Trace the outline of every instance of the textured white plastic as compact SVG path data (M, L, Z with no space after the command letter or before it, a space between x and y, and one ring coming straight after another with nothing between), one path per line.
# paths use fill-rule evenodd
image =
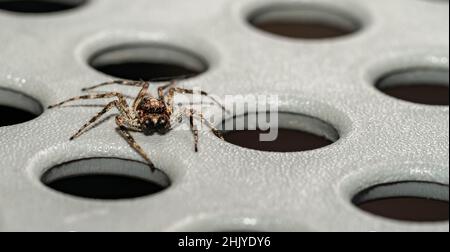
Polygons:
M189 131L177 131L164 136L135 135L158 167L170 177L172 185L162 193L135 200L107 201L81 199L56 192L42 184L41 175L51 167L68 161L92 157L116 157L137 160L141 159L114 130L114 120L101 124L73 143L68 141L69 137L100 108L76 107L45 111L40 117L24 124L0 128L0 231L207 231L240 230L275 231L449 231L449 223L420 224L393 221L369 215L353 206L350 200L354 194L373 185L386 182L419 180L449 184L449 107L413 104L386 96L373 87L374 80L384 73L407 67L433 67L449 69L449 1L415 0L145 0L91 0L89 4L70 11L50 14L28 15L0 11L0 88L12 90L28 95L46 106L81 93L80 89L112 78L91 69L87 62L88 58L97 52L115 45L143 43L171 45L187 49L205 58L210 68L206 73L183 83L188 86L196 86L220 96L232 94L276 94L280 96L280 111L310 115L330 123L339 131L341 138L334 144L318 150L300 153L268 153L245 149L222 141L208 132L202 132L199 153L194 154L192 136ZM311 3L340 10L360 20L364 26L357 34L329 40L297 40L276 36L259 31L246 22L249 13L268 3ZM32 101L9 99L8 104L33 109ZM133 89L114 88L131 94L135 94Z

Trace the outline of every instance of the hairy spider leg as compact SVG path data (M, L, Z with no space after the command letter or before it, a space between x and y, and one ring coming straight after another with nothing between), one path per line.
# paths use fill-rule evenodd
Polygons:
M177 87L172 87L169 89L169 93L167 97L167 103L169 107L173 108L174 104L173 103L174 97L176 93L183 94L193 94L195 93L194 90L190 89L186 89ZM221 103L213 97L211 96L207 93L203 91L199 91L201 95L209 98L220 107L223 109L221 110L228 112L223 104Z
M117 124L119 128L118 129L119 132L125 139L129 144L138 154L142 156L147 163L153 173L156 169L153 163L143 149L136 141L130 133L127 127L121 122L119 118L116 118L116 124Z
M84 133L86 128L87 128L98 120L99 120L99 118L105 114L110 110L115 107L118 109L121 114L127 114L127 108L122 105L119 101L116 100L111 102L104 107L102 111L101 111L80 128L70 139L70 140L74 140L74 139L79 137Z
M81 91L88 91L99 88L100 87L111 85L116 85L114 84L120 85L131 86L140 87L144 86L144 85L149 82L139 81L121 80L116 80L114 81L106 82L93 86L81 89L83 90Z
M194 118L194 110L190 108L188 116L189 114L190 127L192 132L194 136L194 146L195 152L198 152L198 150L199 134L197 126L195 125Z
M111 92L107 93L97 94L92 94L74 97L66 100L57 104L49 106L48 108L50 109L54 108L59 107L67 103L80 100L100 99L102 99L116 97L122 102L120 103L125 102L126 105L126 100L124 96L120 93L116 92Z
M163 100L164 100L165 97L164 92L167 89L173 87L176 83L176 81L171 81L171 82L165 85L158 88L158 94L160 99Z
M210 121L206 120L203 114L199 112L198 112L191 108L192 109L185 109L174 116L172 120L172 129L173 129L182 122L183 117L185 116L190 119L189 120L191 131L192 132L194 136L195 146L195 152L198 152L199 134L199 132L194 120L195 119L199 120L202 124L206 124L215 135L223 140L224 139L222 134Z
M148 91L149 87L149 83L145 83L142 87L142 88L135 99L132 106L135 111L136 111L143 98L150 95L150 93Z
M206 120L203 113L195 111L193 111L193 116L198 119L203 123L201 124L206 124L215 135L223 140L224 140L223 134L208 120Z
M113 93L99 94L94 94L82 96L75 97L67 100L58 104L48 107L51 108L61 106L69 102L80 100L93 99L100 99L116 97L119 99L109 103L87 123L70 138L70 140L74 140L76 138L80 136L84 133L84 130L94 123L103 115L113 108L116 107L122 115L126 115L130 120L134 117L129 110L128 105L126 101L124 96L120 93L112 92Z
M165 101L164 91L169 88L169 94L167 99L166 104L169 108L169 112L173 112L173 100L175 93L186 94L193 94L194 90L172 87L177 84L175 80L167 84L158 88L158 94L160 99ZM147 87L148 91L149 82L141 81L119 80L114 81L106 82L90 87L81 89L84 91L89 91L101 87L109 85L121 85L139 87ZM228 112L222 104L214 98L204 91L200 91L201 95L205 96L211 99L215 103L223 109L223 110ZM135 99L135 103L139 104L138 103Z

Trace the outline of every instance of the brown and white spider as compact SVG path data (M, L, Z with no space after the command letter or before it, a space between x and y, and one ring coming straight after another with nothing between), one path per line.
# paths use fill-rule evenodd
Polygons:
M118 81L107 82L88 88L81 89L84 91L90 91L100 87L114 84L121 85L138 87L142 88L134 100L132 106L129 106L126 100L126 96L118 92L111 92L98 94L91 94L75 97L54 105L47 107L50 109L62 106L67 103L79 100L113 98L118 98L109 103L76 133L69 140L73 140L82 135L87 128L99 120L99 118L113 108L117 108L120 114L116 118L116 123L121 134L134 149L147 161L153 172L155 168L153 163L139 144L138 144L130 133L130 131L141 132L146 135L159 134L165 134L172 130L177 122L181 122L185 115L190 119L190 127L194 136L195 146L195 152L198 152L198 146L199 134L198 129L195 124L194 119L198 119L209 127L215 135L223 139L222 135L209 121L205 119L203 114L192 109L183 108L174 115L174 96L177 94L194 94L194 90L181 88L175 86L175 82L159 87L157 97L152 96L149 91L150 82L138 81L116 80ZM225 111L225 107L218 101L205 92L200 91L200 95L209 97L211 99Z

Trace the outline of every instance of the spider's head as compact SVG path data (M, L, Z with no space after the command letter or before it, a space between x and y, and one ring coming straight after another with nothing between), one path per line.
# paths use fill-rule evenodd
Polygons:
M170 129L171 127L170 120L169 116L168 116L164 114L152 114L150 115L145 117L142 124L144 134L149 135L156 133L163 134L167 133Z

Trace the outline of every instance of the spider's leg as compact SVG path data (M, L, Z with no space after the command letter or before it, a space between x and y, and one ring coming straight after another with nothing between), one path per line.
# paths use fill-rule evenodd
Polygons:
M141 81L121 80L117 80L113 81L101 83L97 85L81 89L83 90L81 91L88 91L99 88L100 87L111 85L120 85L129 86L140 87L144 86L147 82Z
M174 111L174 101L175 91L174 93L173 89L172 87L169 91L169 94L165 97L163 98L166 104L169 114L172 114Z
M148 164L152 171L153 173L156 169L153 163L145 152L139 144L138 144L130 133L126 126L124 126L124 122L121 121L119 117L118 119L117 117L116 122L119 127L118 129L119 133L123 136L133 149L140 155L141 155Z
M174 93L187 94L194 94L194 90L190 89L186 89L177 87L172 87L169 91L169 96L167 97L171 98L171 101L169 102L173 102L173 96L176 94ZM211 96L207 93L203 91L199 91L201 95L209 98L220 107L221 107L223 111L228 112L229 112L222 103L221 104L218 100Z
M119 125L126 127L129 131L140 132L142 132L141 126L138 121L139 120L134 119L130 119L130 117L122 114L123 115L118 115L116 118L116 124Z
M172 121L172 130L175 126L174 125L181 123L184 116L188 117L190 120L190 127L192 132L194 136L195 146L195 152L198 152L199 132L197 127L196 127L194 119L197 119L208 126L215 135L223 140L224 139L222 134L212 123L205 119L203 114L199 112L197 112L193 109L192 108L190 109L185 109L181 112L178 113L173 116Z
M103 115L113 108L115 107L122 113L126 113L126 108L124 108L120 102L116 100L117 101L113 101L108 104L96 115L91 119L90 119L88 123L84 124L83 127L78 130L70 139L71 140L75 140L73 139L77 138L83 134L86 128L87 128L94 123Z
M135 96L133 96L121 93L122 97L130 100L134 100L135 98ZM105 92L97 92L93 91L88 93L91 95L100 94L105 94Z
M125 98L122 94L115 92L109 92L111 93L96 94L92 94L75 97L69 99L54 105L49 106L48 108L51 109L57 107L59 107L67 103L80 100L98 99L102 99L116 97L120 99L118 100L125 101L126 104L126 102Z
M194 119L194 110L192 109L190 109L188 113L188 114L190 121L190 127L192 132L194 136L194 140L195 152L199 152L198 151L199 133L197 127L195 126Z
M224 140L223 134L213 125L210 121L206 120L203 113L194 111L193 113L194 113L193 115L203 123L207 125L215 135L223 140Z
M135 111L139 105L144 97L147 95L148 95L149 83L145 83L142 87L142 88L137 96L134 100L132 107Z
M164 91L168 88L173 87L176 83L176 81L171 81L171 82L165 85L158 88L158 94L160 99L164 99Z

